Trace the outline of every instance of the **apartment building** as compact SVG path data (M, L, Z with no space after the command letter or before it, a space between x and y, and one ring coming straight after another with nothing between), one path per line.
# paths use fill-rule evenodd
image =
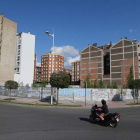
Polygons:
M71 72L71 70L69 69L64 68L64 72L68 74L72 73Z
M40 83L41 81L41 67L37 66L36 65L35 71L35 75L34 82Z
M34 74L34 62L35 46L35 35L30 34L30 32L26 33L25 33L21 32L23 33L18 33L17 36L16 53L16 57L15 62L16 62L15 69L14 80L18 82L19 83L23 82L23 85L29 84L30 87L33 82Z
M127 38L123 39L122 37L121 40L115 44L110 48L110 83L117 83L118 85L122 85L122 86L127 84L127 77L129 73L131 66L133 66L133 69L134 79L138 79L139 77L139 69L138 52L138 43L135 41L128 40Z
M118 42L114 44L113 45L110 41L110 44L98 47L97 48L97 44L90 45L83 50L80 54L81 58L81 76L80 74L81 80L81 85L83 85L84 78L85 80L89 72L91 76L91 80L94 82L95 79L103 79L105 85L107 85L109 83L117 83L119 87L121 87L127 83L127 77L129 73L131 65L132 66L133 65L134 78L136 79L139 78L139 70L138 51L138 43L135 41L128 40L127 38L123 39L122 37L121 40Z
M36 75L36 69L37 57L37 53L35 53L34 56L34 79L33 77L34 81L35 83Z
M50 77L53 72L57 72L56 73L60 71L64 71L64 56L59 54L49 53L45 54L44 53L41 57L41 80L45 79L47 82L48 84L50 81Z
M76 82L80 80L80 61L75 62L71 63L72 67L72 71L71 74L72 72L71 76L71 80L72 82Z
M93 82L97 79L103 79L103 49L100 47L98 48L96 43L92 45L88 45L84 50L80 52L80 75L81 85L85 84L83 83L86 78L88 73L90 73L91 77L91 81Z
M4 83L8 80L14 80L14 75L15 61L16 40L17 26L17 25L18 24L5 17L4 16L2 13L0 16L0 85L4 85Z

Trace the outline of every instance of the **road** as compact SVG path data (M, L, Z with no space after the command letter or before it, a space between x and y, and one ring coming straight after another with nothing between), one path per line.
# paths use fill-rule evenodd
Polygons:
M111 127L99 124L93 124L89 122L89 118L90 110L81 108L63 108L41 107L28 106L18 105L12 105L8 104L0 103L0 140L91 140L95 139L100 140L135 140L140 138L140 107L117 108L111 109L110 108L110 112L119 112L121 116L120 122L116 128L111 128Z

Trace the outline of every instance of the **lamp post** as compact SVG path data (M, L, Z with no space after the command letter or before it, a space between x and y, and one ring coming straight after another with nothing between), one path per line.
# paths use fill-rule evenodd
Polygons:
M135 81L135 69L134 56L134 46L135 48L134 42L136 42L136 40L134 40L132 41L132 45L133 57L133 76ZM134 104L135 102L135 84L134 86Z
M54 67L53 63L54 53L54 33L52 34L49 33L49 31L44 32L49 35L47 36L52 36L53 38L53 44L52 48L53 46L52 55L53 53L52 60L52 74L53 72L53 65ZM53 100L52 91L51 89L51 104L53 104ZM51 86L51 88L52 88L52 87Z
M50 34L49 31L44 32L49 35L47 36L52 36L53 38L53 45L52 48L53 46L53 50L52 53L54 58L54 34ZM52 74L53 72L53 57L52 59Z

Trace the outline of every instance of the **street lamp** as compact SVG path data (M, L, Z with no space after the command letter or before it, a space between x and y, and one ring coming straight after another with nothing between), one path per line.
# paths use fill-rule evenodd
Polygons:
M53 53L52 62L52 74L53 72L53 65L54 67L53 63L54 53L54 34L50 34L49 31L44 32L49 36L52 36L53 38L53 46L52 55ZM51 89L51 104L53 104L53 100L52 91ZM51 88L52 88L52 87L51 86Z
M53 38L53 48L52 52L53 56L52 61L52 74L53 72L53 64L54 52L54 34L50 34L49 31L44 32L49 35L47 36L52 36Z

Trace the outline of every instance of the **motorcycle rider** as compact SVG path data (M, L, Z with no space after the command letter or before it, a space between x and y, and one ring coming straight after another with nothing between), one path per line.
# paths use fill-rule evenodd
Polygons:
M101 111L102 112L99 117L100 117L102 121L104 120L104 116L108 114L109 112L107 104L106 106L106 101L103 99L101 100L102 106L100 109L95 109Z

